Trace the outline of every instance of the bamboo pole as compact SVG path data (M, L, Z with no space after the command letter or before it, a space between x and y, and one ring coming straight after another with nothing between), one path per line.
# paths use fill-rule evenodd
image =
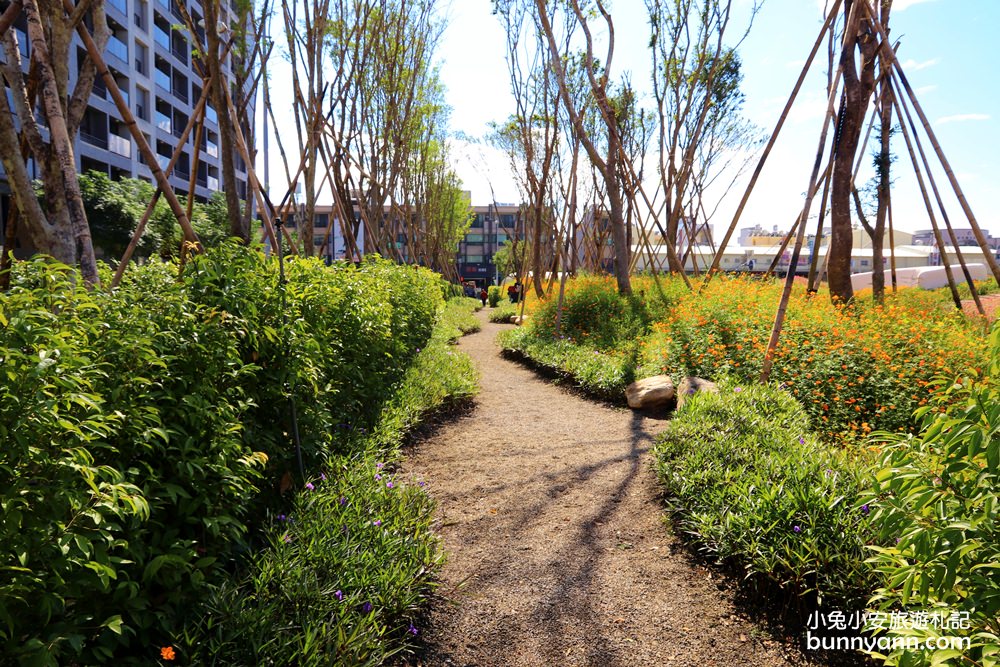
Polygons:
M154 177L159 187L176 217L184 233L186 241L200 245L197 235L167 178L160 167L152 150L148 145L118 87L91 35L85 24L81 21L77 26L77 31L83 42L89 55L103 79L107 89L111 94L116 106L138 147L139 151ZM63 0L63 7L67 13L72 14L76 8L72 0Z
M834 101L840 86L840 79L842 75L842 66L838 66L830 87L826 113L824 117L820 140L817 149L806 198L799 220L799 227L788 270L786 275L782 293L763 362L760 381L763 385L768 381L773 365L774 355L783 325L784 319L794 282L795 272L805 233L806 223L818 185L817 179L822 162L831 118L834 114ZM847 20L848 25L852 24L857 7L855 3Z
M948 282L953 301L957 309L962 310L961 300L957 291L955 279L945 250L945 246L924 181L907 125L902 119L906 117L900 110L898 96L893 95L893 101L898 116L901 120L900 126L917 179L919 187L932 227Z
M910 126L916 146L933 193L955 251L959 264L970 290L971 295L980 314L985 317L986 313L963 255L956 235L952 226L935 180L932 173L928 159L916 133L916 128L904 98L900 104L905 114L906 121ZM901 126L903 116L900 114ZM961 310L961 302L958 305Z
M945 172L956 196L969 222L975 237L994 276L995 281L1000 285L1000 264L994 256L952 168L943 151L931 126L894 52L888 46L888 38L882 25L877 21L872 20L882 40L880 48L886 51L886 56L892 64L903 86ZM868 0L863 0L862 5L870 17L876 15Z
M157 187L141 218L117 267L110 286L113 289L119 285L129 262L142 236L150 218L161 195L162 191ZM193 126L203 114L209 91L209 87L205 86L192 114L175 147L164 173L169 179ZM190 216L190 206L193 201L193 196L188 197L188 215Z
M700 289L704 290L716 272L718 272L721 259L741 217L746 205L793 104L799 92L822 42L827 32L831 29L843 0L835 0L831 9L809 54L783 110L742 197L732 222L721 242Z
M892 201L890 196L887 205L890 251L891 285L893 294L897 293L897 284L896 261L894 237L894 230L892 208Z

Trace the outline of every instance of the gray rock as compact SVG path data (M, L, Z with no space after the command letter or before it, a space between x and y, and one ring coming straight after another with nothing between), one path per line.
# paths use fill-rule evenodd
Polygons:
M629 385L625 391L627 401L630 408L637 409L653 408L665 405L675 397L675 388L670 377L665 375L659 375L636 381Z
M718 393L718 388L716 384L708 380L698 377L690 376L681 381L677 389L677 402L676 409L681 409L686 399L699 392L703 392Z

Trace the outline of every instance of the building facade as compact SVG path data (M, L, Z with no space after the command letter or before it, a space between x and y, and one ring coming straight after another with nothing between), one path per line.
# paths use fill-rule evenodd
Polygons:
M166 167L202 93L202 79L196 68L197 53L184 30L178 29L183 22L177 3L183 1L196 26L202 20L200 0L106 0L105 9L112 34L103 56L140 129L161 167ZM114 179L129 177L153 180L102 78L98 75L73 148L78 171L99 171ZM188 195L192 170L195 176L194 195L198 200L205 200L222 187L218 111L208 104L196 164L194 160L194 132L189 133L169 180L177 195ZM70 58L70 92L76 84L76 76L87 54L78 35L74 35ZM23 14L13 25L24 64L31 55ZM247 196L247 168L238 154L235 158L238 194L242 200ZM235 20L236 0L222 0L219 10L220 22L231 26ZM0 165L0 196L3 200L0 222L6 221L10 191ZM235 79L229 62L222 68L232 86ZM255 101L250 99L247 117L253 118ZM32 177L40 176L31 163ZM204 44L203 30L199 37Z

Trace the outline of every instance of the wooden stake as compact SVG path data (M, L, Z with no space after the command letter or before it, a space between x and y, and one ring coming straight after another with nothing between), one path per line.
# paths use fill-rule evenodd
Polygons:
M956 195L973 231L975 237L994 276L995 281L1000 285L1000 264L994 256L958 181L956 176L948 161L926 116L923 111L896 55L888 45L888 38L882 25L878 21L872 20L881 38L881 48L885 53L884 57L892 63L901 82L914 108ZM863 0L862 4L869 17L876 16L868 0Z
M111 283L112 290L119 285L129 262L141 238L158 201L162 193L161 189L157 187L141 218L117 267ZM169 178L183 149L193 125L203 116L209 90L207 84L203 89L198 102L173 152L169 162L164 172L165 177ZM193 199L193 190L188 199L189 207Z
M97 71L102 77L108 90L111 94L116 106L138 147L140 154L152 173L159 187L176 217L184 233L186 240L200 246L198 238L170 183L160 167L152 150L146 141L104 60L85 24L81 21L77 26L77 32L81 38L91 59L95 64ZM63 0L64 11L72 15L76 8L72 0Z
M835 0L834 4L826 18L818 36L781 114L741 200L733 219L716 253L711 266L701 286L702 291L718 271L722 257L739 221L755 185L805 79L807 74L825 36L833 24L843 0Z

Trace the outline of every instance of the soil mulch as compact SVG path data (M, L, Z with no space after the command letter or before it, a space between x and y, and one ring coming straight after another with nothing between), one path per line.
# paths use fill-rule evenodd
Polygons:
M665 524L649 451L655 435L666 425L663 419L591 401L543 380L521 365L502 358L493 338L505 326L488 323L482 311L483 331L462 339L459 346L473 357L481 373L481 390L472 409L436 430L409 450L404 472L424 478L438 505L436 526L448 555L437 594L421 632L425 650L411 664L481 666L600 665L688 665L730 667L820 664L799 648L799 638L777 639L748 618L749 610L736 601L737 582L701 565Z
M994 322L998 317L997 311L1000 306L1000 294L994 294L990 295L980 296L980 302L982 303L988 322ZM963 311L968 315L973 316L980 314L973 299L962 300Z

